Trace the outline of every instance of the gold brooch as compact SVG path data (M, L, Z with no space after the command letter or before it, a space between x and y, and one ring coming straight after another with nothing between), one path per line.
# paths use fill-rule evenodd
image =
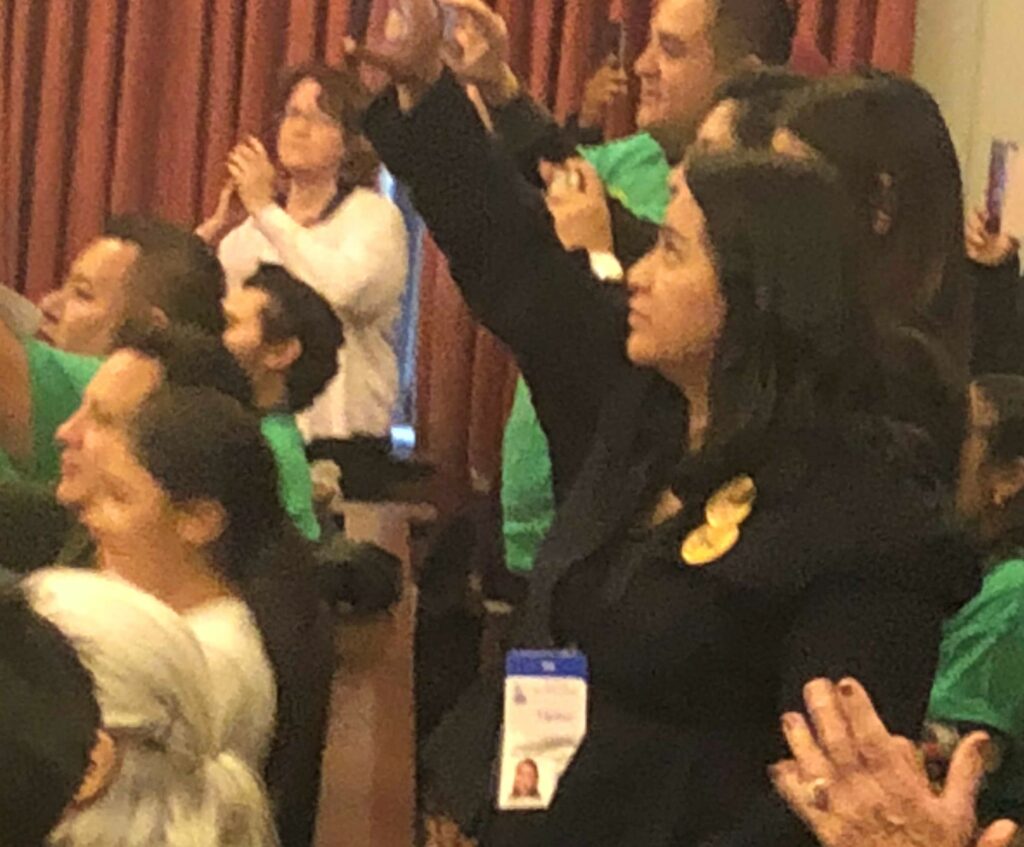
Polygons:
M722 486L710 497L705 506L705 523L689 533L681 546L680 553L682 561L691 566L703 566L721 558L738 543L740 536L740 527L750 516L757 493L755 482L748 476L743 475Z

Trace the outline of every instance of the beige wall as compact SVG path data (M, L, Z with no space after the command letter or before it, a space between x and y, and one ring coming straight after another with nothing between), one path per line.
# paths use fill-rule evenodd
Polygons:
M915 78L936 96L945 113L964 168L965 188L970 204L977 204L983 195L986 183L990 143L994 135L1024 142L1024 0L919 0L915 60Z

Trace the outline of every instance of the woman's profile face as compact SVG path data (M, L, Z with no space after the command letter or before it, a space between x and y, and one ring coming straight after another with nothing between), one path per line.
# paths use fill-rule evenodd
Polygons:
M670 179L672 196L658 240L653 250L631 269L628 279L630 293L628 356L636 365L653 367L670 379L673 372L694 362L705 362L711 359L725 320L726 305L720 289L718 276L706 235L704 214L687 186L682 168L676 168Z
M176 514L170 499L157 481L142 465L133 451L129 438L119 438L108 445L104 463L94 482L94 494L82 516L83 522L98 541L114 543L133 536L146 538L158 544L176 537Z
M335 118L323 111L319 102L322 91L321 85L316 80L307 78L301 81L293 88L286 103L278 134L278 156L282 166L290 173L301 172L338 171L344 155L344 143L342 127Z

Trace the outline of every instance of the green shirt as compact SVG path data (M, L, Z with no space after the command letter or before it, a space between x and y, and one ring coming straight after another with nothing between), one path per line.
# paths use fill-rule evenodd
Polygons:
M639 133L628 137L597 146L579 148L579 154L596 169L609 196L615 199L636 217L658 225L662 224L670 198L669 179L671 168L662 147L648 133Z
M261 430L275 457L278 469L280 497L288 513L302 534L311 541L319 541L321 530L313 509L313 486L304 444L293 415L280 413L266 415L262 420Z
M937 722L979 724L997 731L1010 743L999 771L990 775L981 803L987 818L1016 811L1015 818L1024 806L1024 559L1017 558L1001 563L987 574L980 592L945 624L938 668L929 703L929 719Z
M56 439L56 431L79 407L84 390L103 362L100 358L68 353L36 340L26 340L25 344L32 402L33 455L28 466L17 465L5 454L0 453L0 479L20 478L29 481L48 484L56 481L60 471L60 447Z
M504 433L501 500L503 513L503 530L506 567L518 573L532 570L534 557L553 520L555 508L549 446L536 414L529 389L521 378L517 385L513 407ZM670 197L668 181L671 168L661 147L648 133L639 134L598 146L579 148L579 153L597 170L608 193L636 217L661 225Z
M551 466L548 441L538 421L529 389L521 377L517 383L513 407L504 433L501 499L502 503L504 546L506 567L517 572L527 572L531 570L538 547L550 528L554 514L554 503Z

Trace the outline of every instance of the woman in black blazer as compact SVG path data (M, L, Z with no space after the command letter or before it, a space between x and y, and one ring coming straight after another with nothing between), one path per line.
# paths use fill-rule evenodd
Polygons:
M882 716L895 731L913 735L919 728L934 667L942 619L974 588L969 559L945 524L947 494L921 459L926 437L882 415L873 356L847 284L846 210L830 170L818 164L761 156L695 160L675 176L675 194L658 247L630 273L630 309L591 276L586 257L561 250L542 201L492 146L471 105L450 76L424 61L403 97L416 105L403 111L394 91L377 100L367 118L367 131L388 167L409 186L471 307L515 352L550 440L560 509L536 564L521 635L525 646L576 645L588 655L591 671L588 732L546 813L495 813L492 768L500 722L498 690L484 685L451 714L435 738L426 778L441 807L484 844L641 847L799 843L809 837L773 794L764 769L783 754L777 715L800 707L802 685L813 677L857 676L874 693ZM722 532L722 491L734 494Z

